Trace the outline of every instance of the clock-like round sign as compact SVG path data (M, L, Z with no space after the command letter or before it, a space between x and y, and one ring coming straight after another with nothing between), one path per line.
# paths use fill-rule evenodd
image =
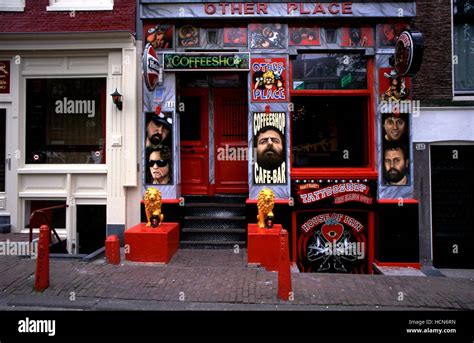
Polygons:
M411 30L411 31L406 30L401 32L396 43L395 49L394 64L395 70L398 75L405 76L414 76L420 69L423 57L423 52L424 48L422 35L420 32Z

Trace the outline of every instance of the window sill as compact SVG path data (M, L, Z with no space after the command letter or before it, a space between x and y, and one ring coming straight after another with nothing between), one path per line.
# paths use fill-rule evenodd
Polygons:
M24 6L17 6L11 5L13 6L4 5L0 5L0 11L3 12L24 12Z
M474 101L474 95L467 95L463 96L459 95L455 95L453 98L453 101Z
M67 12L74 11L112 11L113 9L113 4L109 4L111 5L79 5L55 5L47 6L46 9L48 11L63 11Z
M104 163L104 165L92 165L88 166L82 165L27 165L23 168L18 168L18 174L107 174L107 167Z

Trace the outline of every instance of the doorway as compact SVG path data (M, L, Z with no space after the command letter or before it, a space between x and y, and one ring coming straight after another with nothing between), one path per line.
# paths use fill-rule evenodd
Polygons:
M431 175L432 209L433 265L438 268L474 268L474 261L471 254L472 247L474 243L474 231L473 227L474 215L473 211L474 205L474 159L474 145L436 145L431 147Z
M243 74L207 73L187 73L197 77L192 80L189 75L178 75L178 85L179 103L183 109L180 113L181 189L183 195L212 195L228 193L239 194L248 193L248 114L246 80Z

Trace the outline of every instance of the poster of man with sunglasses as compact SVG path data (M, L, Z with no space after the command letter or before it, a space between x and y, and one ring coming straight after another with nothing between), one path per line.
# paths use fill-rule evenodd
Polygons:
M145 115L146 122L145 131L145 180L147 185L159 185L172 184L172 152L171 147L172 137L172 121L171 114L166 114L157 109L157 112L146 112Z

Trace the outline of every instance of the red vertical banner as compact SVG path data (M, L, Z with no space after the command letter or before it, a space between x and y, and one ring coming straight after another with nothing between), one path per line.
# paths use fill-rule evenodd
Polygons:
M35 290L42 291L49 287L49 256L50 234L50 230L47 225L43 225L40 227L40 231L38 247L38 252L36 269L35 280Z
M0 94L9 94L10 92L10 61L0 61Z

